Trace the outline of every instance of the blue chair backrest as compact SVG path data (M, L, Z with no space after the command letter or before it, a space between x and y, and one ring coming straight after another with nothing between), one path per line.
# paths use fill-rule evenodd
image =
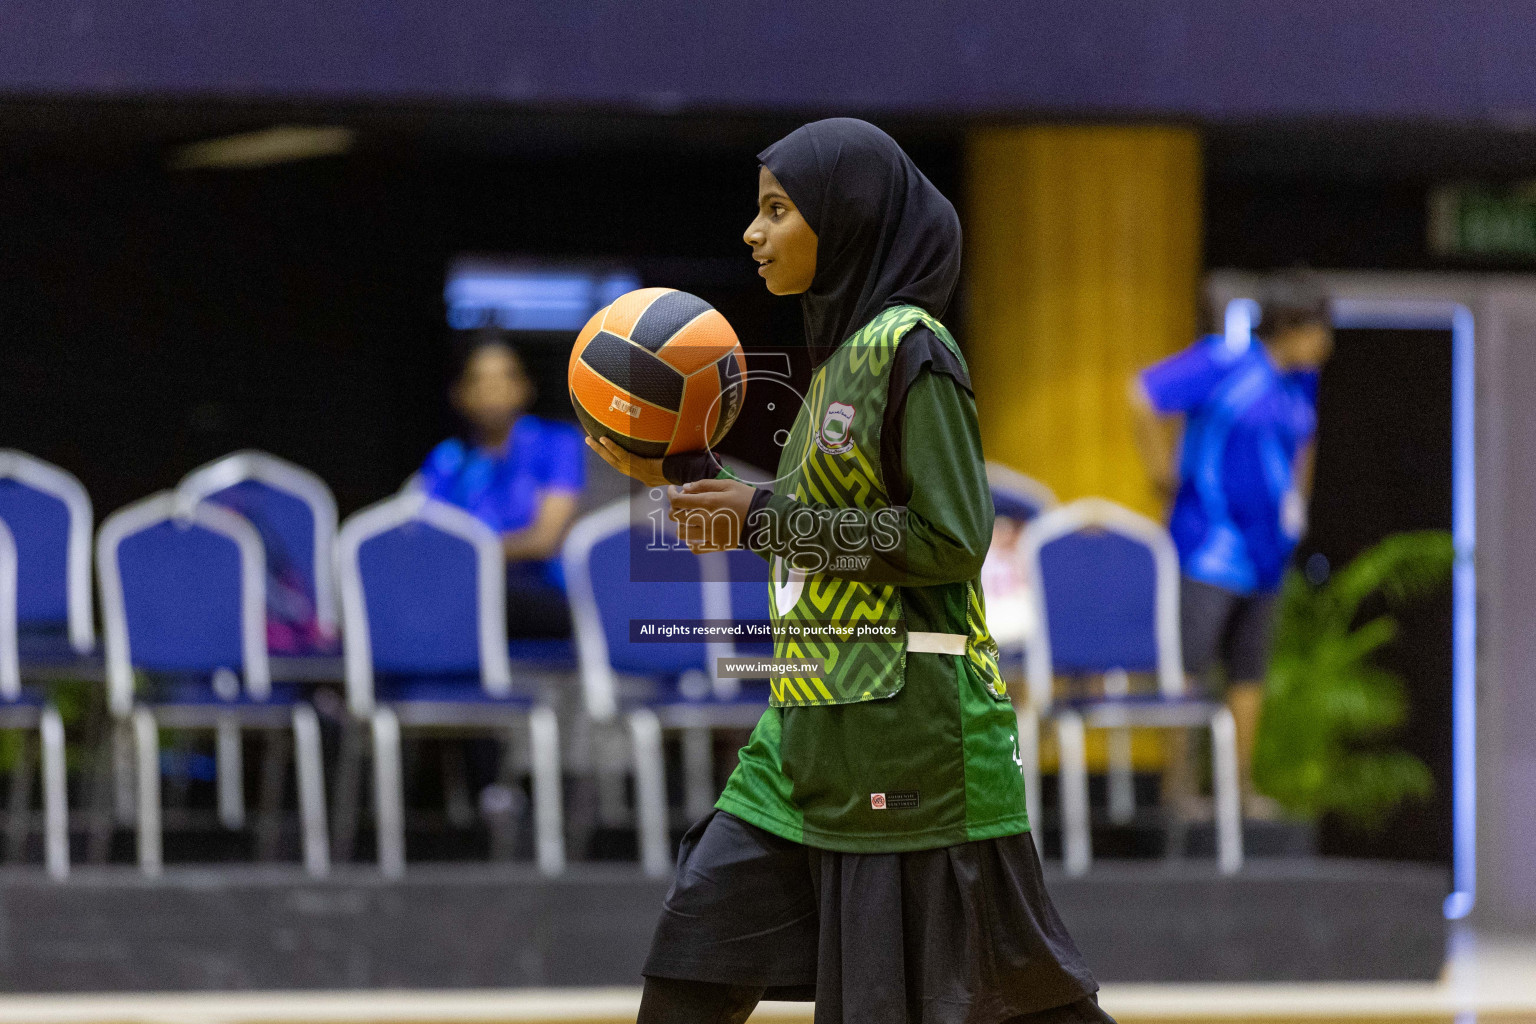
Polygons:
M459 675L480 673L478 566L476 549L470 542L420 520L407 522L363 541L358 549L358 566L365 602L373 666L377 673L388 675Z
M0 478L0 515L14 536L18 558L18 585L17 606L18 622L23 626L65 625L68 619L69 540L70 520L68 507L61 499L14 479Z
M765 559L750 551L735 549L726 553L730 584L730 600L732 616L735 620L767 623L771 618L769 565ZM774 648L771 639L755 640L738 639L735 644L736 651L743 655L769 656Z
M195 524L162 522L125 537L116 549L132 663L142 668L177 671L210 671L217 668L243 669L241 552L235 540Z
M709 670L706 644L695 642L632 643L630 639L630 619L693 620L704 619L700 560L684 547L646 548L652 532L649 525L636 525L599 540L592 549L588 566L593 592L608 649L609 661L615 671L648 676L672 676L691 669Z
M314 515L308 503L292 494L258 480L246 480L210 494L205 499L235 511L247 519L261 535L268 559L269 575L284 575L291 570L302 584L313 606L316 585Z
M1031 521L1050 506L1041 500L1039 496L1010 491L1000 488L993 488L992 493L995 515L1025 523Z
M1147 544L1125 535L1090 528L1055 538L1042 546L1039 557L1052 667L1059 673L1097 673L1119 668L1128 671L1155 671L1158 665L1157 630L1157 580L1155 555Z
M1028 523L1047 510L1056 507L1058 501L1051 489L1039 481L1001 464L989 462L985 466L996 516L1013 520L1019 523Z

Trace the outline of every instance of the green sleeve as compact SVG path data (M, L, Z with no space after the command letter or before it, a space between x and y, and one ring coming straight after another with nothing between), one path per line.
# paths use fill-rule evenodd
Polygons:
M982 456L974 398L949 375L923 371L908 391L902 416L902 470L908 496L907 505L880 510L831 507L798 502L786 494L774 494L767 502L770 526L753 530L754 550L765 556L777 554L814 573L818 554L869 556L862 568L850 569L848 560L832 575L855 580L911 586L931 586L976 578L991 540L994 514Z

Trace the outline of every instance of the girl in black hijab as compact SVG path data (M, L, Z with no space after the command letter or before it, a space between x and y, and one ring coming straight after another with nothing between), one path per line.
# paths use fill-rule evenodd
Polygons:
M932 185L893 140L866 122L838 117L807 125L759 154L764 166L791 196L818 239L816 274L810 288L801 295L807 340L820 361L855 331L884 309L903 304L916 306L941 319L951 301L959 277L961 237L959 220L950 202Z
M799 295L817 369L782 456L773 491L729 479L698 479L672 491L673 519L696 552L742 543L771 560L775 655L801 664L769 679L773 696L712 814L688 831L647 963L641 1024L744 1022L760 998L815 998L817 1024L1041 1024L1108 1021L1092 996L1096 986L1047 898L1027 820L1015 722L985 623L978 577L994 523L969 380L958 346L942 323L960 272L960 228L952 207L888 135L860 120L834 119L806 125L760 154L758 214L745 234L770 292ZM652 484L709 471L707 457L665 462L625 459L605 448L610 461ZM719 536L720 513L737 524L729 536Z

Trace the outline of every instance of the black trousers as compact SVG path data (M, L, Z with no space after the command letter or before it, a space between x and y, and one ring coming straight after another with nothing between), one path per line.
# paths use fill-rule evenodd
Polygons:
M1113 1024L1091 997L1097 987L1046 894L1032 837L1025 833L906 853L843 853L812 848L778 836L718 810L692 827L680 847L677 873L642 972L648 978L642 1022L742 1021L759 999L814 1000L816 1024Z
M703 982L647 977L645 983L637 1024L745 1024L764 994L764 989ZM1011 1018L1005 1024L1104 1024L1111 1019L1098 1007L1096 997L1089 996L1067 1005Z

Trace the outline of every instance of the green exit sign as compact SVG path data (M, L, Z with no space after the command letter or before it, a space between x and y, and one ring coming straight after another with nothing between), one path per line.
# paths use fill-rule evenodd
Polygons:
M1443 186L1431 192L1429 215L1429 246L1434 253L1447 256L1536 258L1536 182L1526 182L1514 186L1498 187L1462 184Z

